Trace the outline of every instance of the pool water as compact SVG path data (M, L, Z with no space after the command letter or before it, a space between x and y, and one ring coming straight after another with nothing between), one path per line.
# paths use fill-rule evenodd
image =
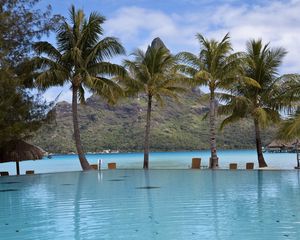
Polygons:
M299 171L263 171L195 170L105 170L103 171L75 172L21 176L0 177L0 225L1 239L41 239L45 240L56 239L129 239L160 239L164 240L175 239L228 239L232 240L263 239L300 239L300 176Z

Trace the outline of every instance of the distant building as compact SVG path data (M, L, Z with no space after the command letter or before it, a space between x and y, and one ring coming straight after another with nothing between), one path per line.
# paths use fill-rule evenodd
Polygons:
M300 151L300 140L298 139L296 139L296 140L288 142L286 141L275 140L271 142L271 143L267 145L265 149L267 152L280 153L289 152L287 153L293 152L297 152L297 150Z

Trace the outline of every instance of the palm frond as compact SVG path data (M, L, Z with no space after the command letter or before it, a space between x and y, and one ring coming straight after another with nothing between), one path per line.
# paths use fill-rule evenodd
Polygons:
M116 103L118 99L124 95L124 92L120 85L110 79L108 79L104 77L91 77L91 81L89 82L85 82L85 85L94 92L101 96L105 98L109 103L114 104Z
M219 130L222 131L224 130L225 126L235 123L241 120L241 117L238 115L231 115L229 116L222 121L220 125Z
M106 59L109 59L117 55L124 54L125 54L125 50L124 48L118 40L117 38L110 37L106 37L96 44L90 51L86 59L86 66L90 63L98 62L102 61Z
M195 82L199 85L209 85L209 83L212 78L212 76L210 72L204 70L200 70L202 71L197 72L194 77Z
M177 65L177 67L178 71L183 73L184 74L193 78L196 74L198 71L198 70L194 68L187 65L179 64L181 65Z
M289 117L289 118L282 122L282 123L280 126L277 136L277 138L285 140L289 140L297 138L300 138L300 111L298 110L295 114Z
M279 123L280 119L281 120L279 112L272 109L260 107L258 107L254 109L252 113L254 117L255 118L259 121L260 125L264 128L270 124L271 123Z
M89 66L88 67L86 70L90 74L94 76L100 75L117 76L123 76L126 74L126 70L121 66L116 64L113 64L109 62L98 62L100 63L96 63Z
M75 38L72 32L72 29L70 25L65 21L60 27L57 34L56 39L58 47L58 49L61 53L65 53L66 52L74 46L76 45Z
M102 25L105 21L105 17L96 12L92 12L89 17L87 21L86 19L82 24L82 31L78 45L79 46L83 49L85 49L85 52L92 48L98 42L101 35L103 35L103 30Z
M261 85L254 79L250 77L245 76L241 76L239 79L241 80L241 84L245 84L247 88L248 87L250 87L248 86L260 89L261 87Z
M196 55L193 54L189 52L181 52L174 56L180 62L184 64L189 66L197 71L198 70L199 72L200 68L200 62Z
M43 91L51 87L56 86L63 86L67 79L68 79L68 75L63 71L57 70L47 70L38 75L38 76L36 79L36 87L41 90Z
M33 47L37 54L41 55L42 54L46 54L47 56L55 61L59 61L60 60L62 56L60 52L50 43L45 41L42 41L34 43Z
M82 85L81 84L78 90L78 97L79 101L81 104L85 104L86 103L85 100L85 93L84 89Z

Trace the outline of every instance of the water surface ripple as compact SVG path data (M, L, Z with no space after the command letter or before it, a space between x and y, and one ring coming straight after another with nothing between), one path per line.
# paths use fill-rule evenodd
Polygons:
M0 177L0 223L1 239L26 239L30 240L41 239L45 240L60 239L130 239L185 239L226 239L230 240L267 239L300 239L300 175L298 171L231 171L221 170L217 171L205 170L196 171L188 170L115 170L102 172L92 171L87 173L75 172L14 177ZM110 181L116 179L123 181Z

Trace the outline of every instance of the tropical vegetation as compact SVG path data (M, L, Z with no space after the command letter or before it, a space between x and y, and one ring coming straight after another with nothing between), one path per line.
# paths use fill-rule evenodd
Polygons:
M61 19L61 16L51 14L51 10L50 5L46 11L37 8L38 0L8 0L6 1L1 1L0 8L0 130L0 152L5 150L10 147L9 145L19 140L25 140L32 136L35 131L46 121L51 104L45 102L38 94L34 94L33 78L30 69L24 67L31 56L31 51L33 40L39 38L53 30Z
M151 113L153 106L153 100L156 100L162 107L163 103L163 97L170 97L177 98L177 93L180 93L184 91L183 87L179 85L179 77L176 71L176 59L165 46L161 40L159 38L152 40L151 46L148 46L147 51L145 52L139 49L134 53L134 60L125 60L124 65L128 69L129 73L126 79L126 92L130 92L145 93L147 97L147 109L144 144L144 159L143 168L148 170L149 164L149 139L150 135Z
M300 138L300 111L298 108L297 110L294 114L290 116L284 121L282 123L279 129L279 138L282 139L289 139L287 140L293 139Z
M85 104L78 106L79 119L82 142L86 152L103 152L108 151L133 152L144 152L144 147L145 127L147 107L147 99L146 95L141 93L138 97L130 97L119 100L118 103L112 106L104 101L105 100L95 94L87 98ZM204 117L209 111L209 102L202 100L204 93L195 88L187 91L179 96L179 100L168 97L164 99L164 106L160 107L158 103L154 100L151 115L151 125L149 146L150 152L179 151L193 151L209 149L210 145L208 140L210 135L209 130L209 119ZM55 120L44 124L34 135L31 141L35 144L52 153L64 154L69 153L76 153L76 149L73 142L69 140L73 138L72 121L72 112L71 103L63 101L56 104L55 109ZM222 132L218 132L218 138L217 147L220 149L255 149L254 141L255 137L253 130L253 121L250 119L243 119L238 123L238 127L234 124L226 126ZM268 144L276 137L276 126L272 126L262 131L262 140L264 145ZM225 116L219 116L215 125L220 126L222 120ZM150 153L150 163L149 167L152 167ZM142 168L143 159L140 159ZM207 165L205 160L203 165Z
M110 101L115 101L118 95L122 94L122 91L118 84L107 76L120 75L124 74L124 70L121 66L108 62L107 60L117 55L124 54L125 50L116 38L110 37L102 38L103 32L102 26L105 20L105 18L96 12L91 13L87 19L82 10L76 11L73 5L70 10L70 25L65 19L57 31L57 48L50 43L43 41L35 43L34 47L36 51L40 56L35 58L33 61L38 68L36 82L39 88L43 90L53 86L62 86L69 82L72 92L72 107L74 135L76 147L82 169L87 171L91 168L85 156L81 141L78 119L78 98L83 104L85 100L84 95L86 88L106 98Z
M188 52L183 52L178 54L178 58L182 61L181 70L191 78L193 85L200 86L207 86L209 90L210 112L209 110L210 143L210 149L211 153L210 164L210 168L218 168L217 144L216 141L216 110L217 98L216 100L217 90L223 90L228 89L238 80L237 76L240 69L240 64L239 53L234 53L230 40L229 34L226 34L223 39L219 42L213 39L209 40L200 34L195 35L201 47L201 50L198 56Z
M286 76L281 77L284 79L288 78L287 79L282 85L281 83L282 95L281 94L282 98L286 101L286 105L288 106L288 116L280 125L280 127L278 133L278 138L281 139L287 140L296 139L300 139L300 109L299 105L300 97L300 75L298 74L290 74Z
M262 40L250 40L247 44L247 49L243 56L243 73L246 78L251 79L259 83L259 86L248 86L238 81L230 90L230 94L223 94L222 100L224 100L226 104L219 109L221 113L230 115L223 121L221 128L229 123L235 122L243 118L250 117L253 119L256 145L259 167L268 167L263 155L261 135L261 129L270 125L278 123L281 121L280 110L284 107L281 89L282 80L279 76L278 71L286 52L283 48L270 48L268 44L263 44Z

